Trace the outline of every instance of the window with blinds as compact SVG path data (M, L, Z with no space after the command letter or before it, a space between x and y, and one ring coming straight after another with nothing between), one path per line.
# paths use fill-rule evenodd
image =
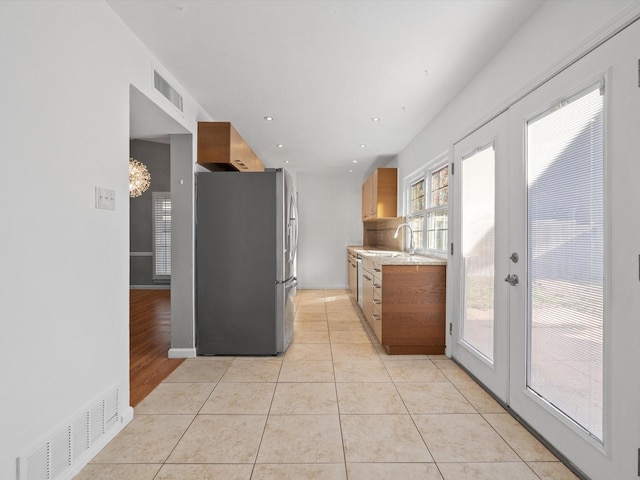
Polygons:
M424 170L408 179L405 187L407 203L407 221L410 225L414 233L414 241L415 249L426 253L431 252L445 253L447 249L448 223L448 165L430 171Z
M604 98L600 85L595 85L527 122L527 170L528 182L529 340L527 374L528 387L595 436L602 440L603 404L604 258L604 197L603 192L604 164L604 135L603 114Z
M169 280L171 273L171 198L169 192L153 192L152 198L153 204L153 280Z

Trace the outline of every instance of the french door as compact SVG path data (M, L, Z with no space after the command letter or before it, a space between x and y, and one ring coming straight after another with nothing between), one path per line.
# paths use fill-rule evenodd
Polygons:
M640 237L640 176L640 95L637 47L640 43L640 24L636 22L510 107L510 109L454 146L455 179L453 237L458 249L453 259L460 286L454 290L454 325L452 355L592 480L637 478L639 461L640 385L635 369L639 361L640 310L639 253Z
M457 359L501 399L506 402L508 390L508 339L507 290L502 279L506 274L508 266L503 254L507 247L506 219L508 212L508 116L505 112L454 146L454 175L449 178L458 194L454 203L455 216L458 220L454 245L458 245L459 253L454 256L454 271L458 272L459 278L454 284L459 287L454 304L454 316L460 321L455 326L452 354Z

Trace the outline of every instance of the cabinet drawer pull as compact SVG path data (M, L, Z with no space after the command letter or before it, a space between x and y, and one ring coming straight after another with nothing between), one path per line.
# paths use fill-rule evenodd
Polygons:
M377 284L373 284L373 287L377 289L380 289L381 287L381 286Z
M373 315L373 319L378 321L380 320L380 316L378 315Z
M374 267L374 271L379 272L381 272L381 269L375 268Z
M370 281L373 280L369 277L365 275L362 276L367 280Z
M380 300L376 299L373 300L374 304L378 305L382 303Z
M240 166L243 169L248 169L249 167L245 165L245 163L240 160L233 160L233 162Z

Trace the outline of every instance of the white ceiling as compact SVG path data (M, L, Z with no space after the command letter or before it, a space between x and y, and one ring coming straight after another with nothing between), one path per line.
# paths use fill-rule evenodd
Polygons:
M375 162L397 155L427 124L454 97L541 4L543 0L341 0L167 0L107 0L110 5L178 81L215 120L231 122L268 167L287 166L299 170L328 170L363 173ZM132 124L132 136L138 127L152 137L149 127ZM264 121L264 116L273 116L273 122Z

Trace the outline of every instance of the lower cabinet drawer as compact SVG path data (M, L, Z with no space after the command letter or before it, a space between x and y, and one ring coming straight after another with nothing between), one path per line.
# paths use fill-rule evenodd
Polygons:
M374 278L373 282L373 298L376 299L376 298L381 300L382 296L382 284Z
M372 318L373 321L372 328L379 342L382 343L382 316L381 309L378 305L374 305L374 308Z

